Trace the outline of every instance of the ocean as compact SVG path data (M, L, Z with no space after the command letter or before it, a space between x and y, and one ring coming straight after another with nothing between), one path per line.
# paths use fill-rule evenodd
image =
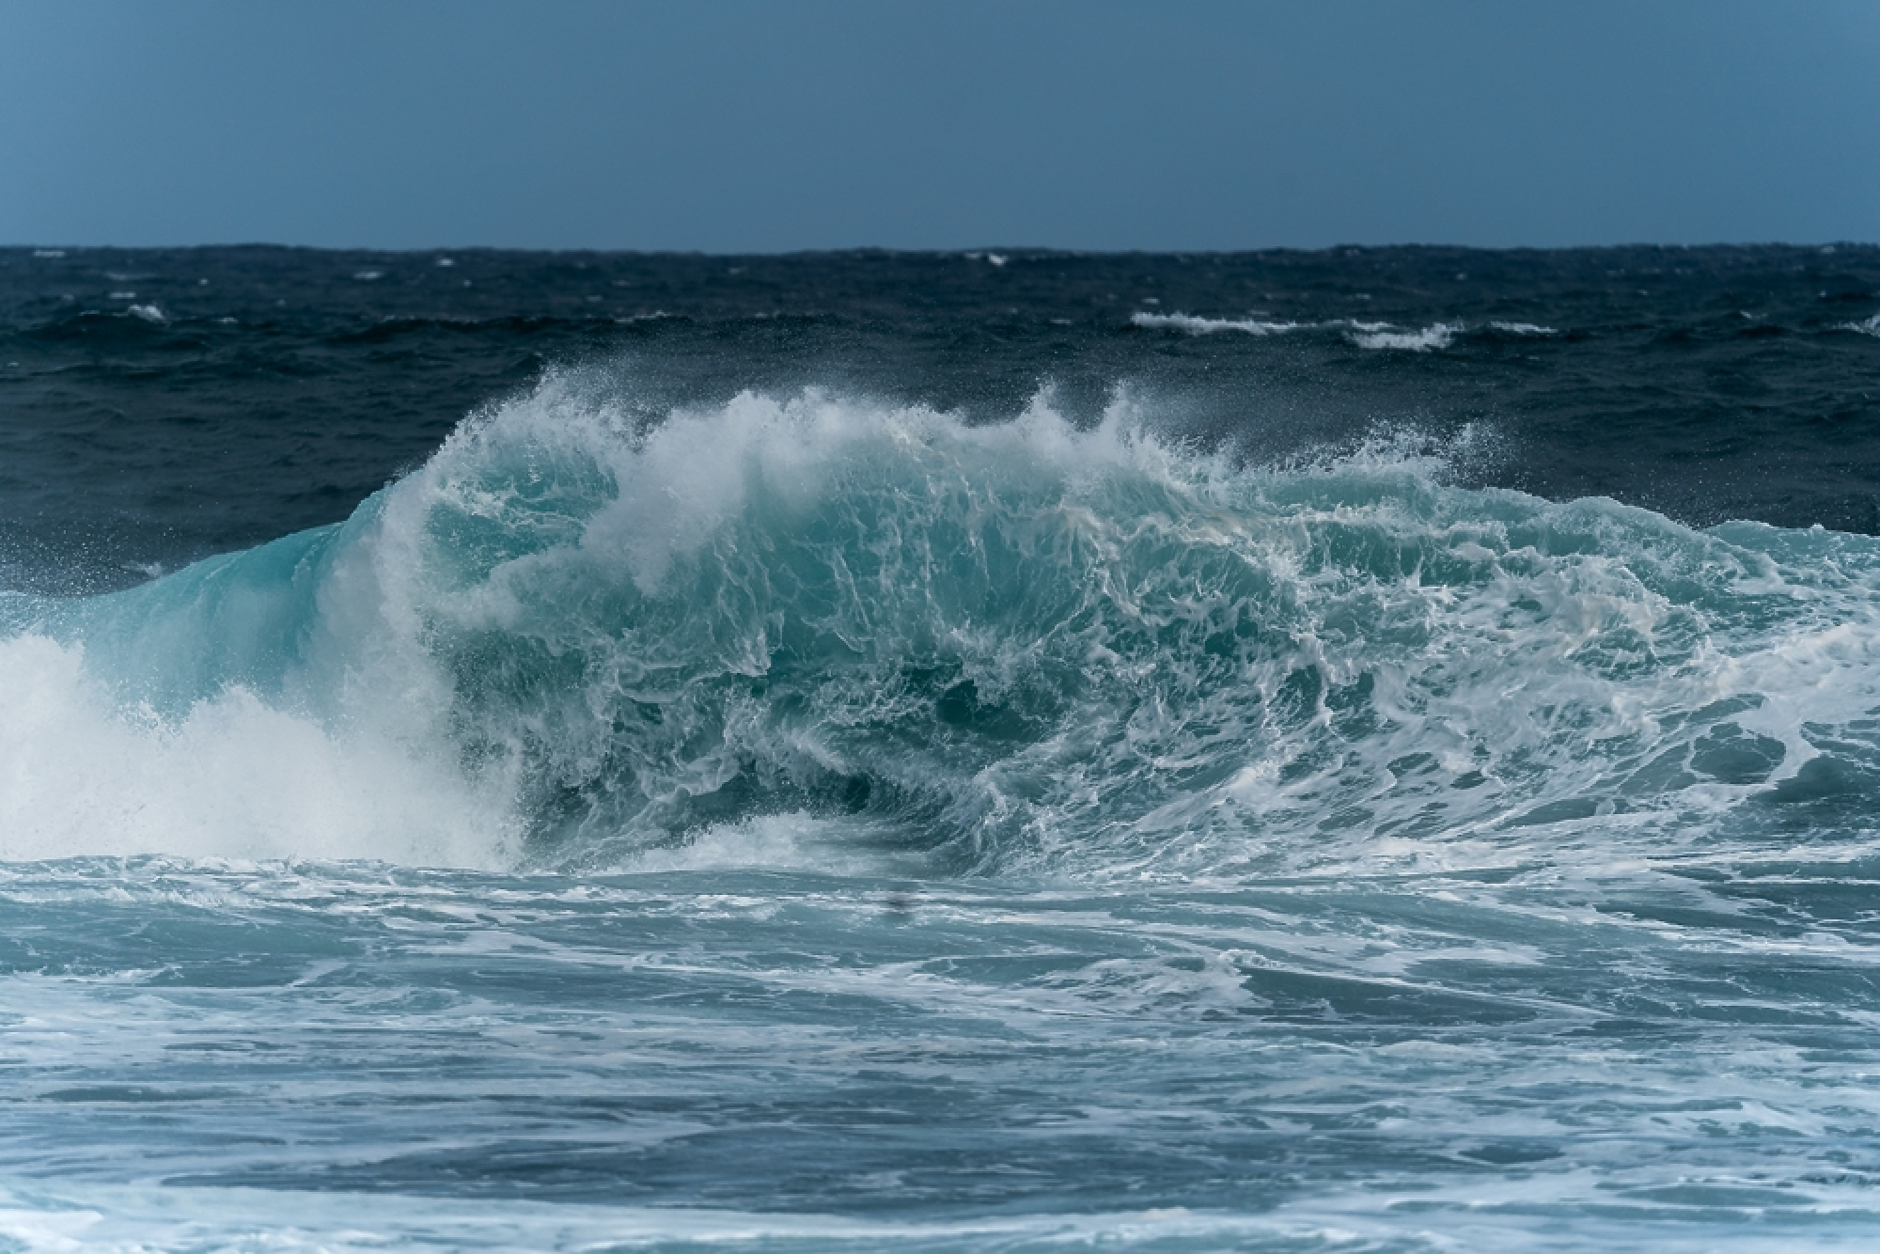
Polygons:
M1862 1250L1880 1244L1880 247L1521 250L1402 248L1212 255L858 252L781 257L274 249L0 249L0 1250L1503 1251Z

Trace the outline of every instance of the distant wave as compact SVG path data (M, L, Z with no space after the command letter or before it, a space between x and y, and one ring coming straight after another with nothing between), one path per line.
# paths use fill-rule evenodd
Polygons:
M1544 337L1558 335L1559 331L1552 327L1522 322L1496 321L1490 324L1493 329L1512 335L1528 337Z
M1456 324L1439 322L1415 331L1398 330L1388 323L1350 322L1350 337L1359 347L1372 350L1395 350L1417 352L1426 352L1449 347L1454 337L1462 328Z
M1855 332L1880 338L1880 314L1876 314L1863 321L1843 324L1843 328Z
M1265 336L1299 329L1303 324L1292 322L1280 322L1257 319L1218 319L1190 315L1183 313L1161 314L1138 312L1131 317L1132 324L1140 328L1176 330L1192 335L1205 335L1231 331L1260 336Z

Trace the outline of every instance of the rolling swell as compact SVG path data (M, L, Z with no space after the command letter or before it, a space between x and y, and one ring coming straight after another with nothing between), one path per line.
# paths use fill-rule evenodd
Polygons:
M24 693L0 733L26 787L9 789L4 857L143 851L578 867L711 859L820 866L857 858L919 872L1155 879L1605 861L1775 838L1805 821L1820 841L1865 822L1850 808L1880 764L1874 596L1880 545L1865 537L1739 523L1698 531L1601 499L1565 503L1446 484L1444 454L1404 438L1284 466L1242 467L1160 442L1126 400L1081 431L1040 400L1013 422L970 427L941 412L804 393L676 412L650 428L560 377L465 423L427 463L337 524L201 563L128 591L73 602L12 598L0 666Z

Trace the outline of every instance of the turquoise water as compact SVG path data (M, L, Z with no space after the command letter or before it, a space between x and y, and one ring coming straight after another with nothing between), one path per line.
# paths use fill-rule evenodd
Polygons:
M1153 404L1118 391L1097 421L1069 421L1048 390L1007 423L815 390L745 394L645 421L572 372L484 411L347 519L91 598L0 601L0 912L0 1240L21 1249L750 1248L1309 1250L1861 1248L1876 1230L1875 782L1880 781L1880 540L1740 521L1700 530L1602 497L1558 502L1470 482L1496 431L1378 426L1368 439L1249 461L1155 435Z

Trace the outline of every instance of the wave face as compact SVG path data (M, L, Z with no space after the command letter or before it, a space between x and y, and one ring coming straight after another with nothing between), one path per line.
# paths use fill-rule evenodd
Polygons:
M1864 825L1859 799L1880 762L1874 540L1737 523L1702 533L1606 500L1553 504L1512 492L1445 487L1443 454L1402 438L1283 468L1245 468L1158 442L1125 403L1082 432L1040 401L1011 424L969 427L944 414L806 394L780 399L751 394L648 427L564 377L466 424L429 462L338 525L205 562L131 590L74 604L16 599L0 665L37 676L4 723L10 755L35 782L6 794L9 856L151 851L613 867L789 826L790 842L957 873L1240 878L1346 866L1422 868L1652 853L1783 831L1800 817L1825 832Z

